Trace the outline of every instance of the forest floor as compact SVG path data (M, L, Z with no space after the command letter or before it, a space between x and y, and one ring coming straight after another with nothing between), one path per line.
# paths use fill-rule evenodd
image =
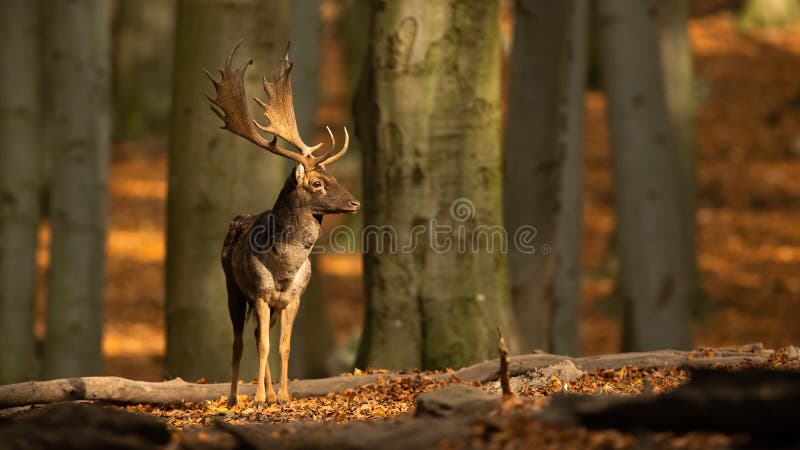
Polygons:
M397 449L440 448L508 449L512 448L667 449L795 448L797 436L790 425L796 419L800 349L791 346L773 352L756 345L736 348L702 349L687 353L652 353L631 358L631 354L553 361L553 355L531 355L512 361L511 386L516 393L501 400L496 361L457 371L408 373L400 374L377 370L365 384L361 372L342 377L355 381L350 388L320 396L294 398L283 404L254 405L247 395L240 396L238 406L228 407L224 395L215 400L125 405L103 402L66 403L0 410L0 439L22 448L50 448L70 442L71 448L276 449L392 448ZM2 391L0 403L10 399ZM701 367L718 369L695 372Z
M698 345L715 346L762 342L769 348L800 341L800 270L800 139L800 30L740 32L727 9L691 19L690 30L700 99L696 124L699 148L697 229L700 276L706 300L695 316L694 340ZM146 380L163 380L162 360L165 349L163 309L164 305L165 209L167 182L166 144L163 140L118 144L113 151L111 176L110 234L107 245L107 301L104 343L107 374ZM580 329L583 355L618 352L620 337L620 306L608 299L613 290L615 266L612 256L613 196L604 95L592 90L586 97L587 111L582 301ZM362 268L360 255L322 255L319 271L335 338L340 344L358 332L363 312ZM326 124L343 122L342 83L329 83L321 114ZM44 230L39 261L46 268L48 238ZM351 166L353 173L339 177L358 180L357 167ZM42 322L36 330L44 334Z

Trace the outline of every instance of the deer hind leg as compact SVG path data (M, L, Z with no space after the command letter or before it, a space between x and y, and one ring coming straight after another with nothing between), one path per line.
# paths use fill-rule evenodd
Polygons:
M238 386L239 370L243 347L243 331L245 323L247 303L248 299L235 284L228 280L227 284L228 298L228 307L234 335L232 350L232 363L231 361L232 372L230 392L228 399L228 406L233 408L238 402Z
M273 404L277 399L272 383L268 360L269 348L270 310L265 300L260 299L255 302L255 306L257 322L255 333L259 356L259 365L257 389L255 399L255 403L262 403L266 401Z
M281 362L281 366L280 387L278 397L279 402L288 402L290 398L288 391L288 362L290 354L290 343L293 324L295 320L300 302L298 298L285 307L281 314L281 324L279 350Z

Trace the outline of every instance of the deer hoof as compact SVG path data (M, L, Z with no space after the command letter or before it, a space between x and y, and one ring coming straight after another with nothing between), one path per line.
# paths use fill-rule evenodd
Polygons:
M288 392L283 392L283 391L279 393L278 398L279 403L286 403L290 402L291 398Z
M234 407L237 406L238 402L238 400L236 396L232 396L231 398L230 396L227 402L227 406L229 409Z
M254 403L264 403L266 399L266 397L265 393L261 392L257 392L254 398Z

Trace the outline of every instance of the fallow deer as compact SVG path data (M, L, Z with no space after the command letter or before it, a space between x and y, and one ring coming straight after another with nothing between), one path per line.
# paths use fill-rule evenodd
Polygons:
M248 312L254 309L257 322L255 333L259 357L258 381L255 403L289 401L287 377L291 332L302 294L311 276L310 252L320 234L323 214L353 213L359 210L361 204L326 170L326 166L341 158L348 149L349 139L346 128L344 147L334 154L335 140L329 128L332 147L315 155L322 143L312 147L305 144L299 135L293 107L290 73L292 65L288 58L288 50L275 71L271 82L264 79L263 85L268 102L253 98L263 109L269 125L263 127L249 115L245 98L244 73L253 60L247 60L237 69L231 68L232 61L241 41L228 54L219 82L205 71L216 89L216 100L207 95L212 104L212 109L224 122L223 128L273 153L297 162L272 208L256 215L242 214L232 220L223 246L221 259L227 285L228 306L234 334L233 345L231 389L228 404L232 406L237 404L239 366L243 347L242 334ZM276 322L279 314L281 323L279 351L281 362L280 387L277 397L273 387L268 362L269 344L269 330ZM277 137L281 137L298 149L300 153L277 146ZM273 134L272 140L265 139L257 129Z

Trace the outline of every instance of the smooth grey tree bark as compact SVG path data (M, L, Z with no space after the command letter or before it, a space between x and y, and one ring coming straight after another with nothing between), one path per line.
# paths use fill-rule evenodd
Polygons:
M48 378L99 374L102 370L101 346L104 303L104 271L109 155L110 151L111 3L103 0L48 0L45 4L51 14L46 29L46 68L44 81L49 90L43 121L48 125L48 145L53 161L49 190L52 237L47 312L47 331L44 355L44 376Z
M558 235L556 241L555 309L553 319L553 354L578 355L580 351L579 329L581 290L581 263L583 212L583 186L585 95L587 79L589 0L573 0L573 7L571 15L568 57L567 61L566 112L564 152L562 163L561 185L559 194Z
M0 384L4 384L37 378L35 343L33 329L36 288L36 264L37 234L39 225L41 184L39 161L42 121L39 108L40 38L37 2L28 0L9 0L0 3L0 68L0 142Z
M114 135L117 139L128 140L156 135L164 136L168 133L172 82L172 61L174 50L176 0L138 0L134 1L118 1L114 17L113 49Z
M200 69L206 68L212 73L223 64L228 53L241 38L246 39L238 52L239 58L254 58L255 64L247 71L246 82L247 95L263 97L262 76L270 74L283 55L289 36L289 0L270 2L247 0L232 2L211 2L204 0L181 0L178 4L178 18L175 53L169 177L167 246L167 302L166 306L167 346L166 363L170 374L188 379L227 380L230 375L231 346L233 337L227 306L227 298L223 273L220 263L220 253L230 220L239 213L257 213L271 208L288 173L282 160L230 133L220 130L220 119L211 112L203 92L213 92L212 86ZM256 373L256 351L252 339L246 339L241 374ZM260 117L257 106L251 105L252 117Z
M624 318L623 344L624 350L650 350L664 348L686 349L692 344L689 316L689 300L693 292L685 262L687 258L680 198L678 156L668 117L659 51L656 1L619 0L611 2L599 2L598 9L601 43L603 52L602 67L610 116L617 228L617 250L620 260L620 289L625 307Z
M488 242L499 244L486 227L502 225L500 130L500 54L498 24L499 1L436 2L411 0L383 3L373 13L370 49L357 102L357 127L364 150L364 175L366 320L357 365L394 369L459 367L497 355L497 326L501 326L513 351L521 349L509 299L506 258L496 245L490 252ZM471 239L482 232L484 236L477 244Z
M319 9L319 0L294 0L291 5L291 37L293 49L292 56L294 63L292 79L295 112L299 129L302 135L311 140L318 135L316 112L319 101L320 51L322 32L322 24ZM291 376L301 378L319 378L329 375L326 370L326 360L333 347L333 338L323 293L322 274L316 269L302 297L300 309L294 325L292 352L293 356L290 360ZM312 255L312 267L320 267L317 263L319 259L316 255Z
M346 71L350 94L354 94L358 88L359 77L363 71L363 66L369 43L370 25L364 25L369 23L371 17L372 5L371 0L344 0L342 4L342 23L345 45Z
M703 300L703 291L698 274L696 254L696 169L697 153L695 131L695 100L694 77L690 39L688 32L689 4L688 0L676 0L669 2L658 2L658 33L665 94L668 116L678 155L678 169L681 209L684 215L682 221L686 250L686 267L692 292L691 300L694 305Z
M510 235L526 227L535 227L535 236L531 248L514 245L508 249L514 310L528 348L552 350L554 346L556 311L568 305L558 305L560 300L574 303L574 299L558 298L556 290L559 259L566 263L571 254L561 258L559 218L569 219L560 212L564 207L575 208L574 200L561 196L566 182L572 190L575 186L574 175L565 176L567 103L569 84L569 49L572 1L518 0L515 4L514 38L510 66L508 105L508 121L505 138L504 175L504 200L505 222ZM569 211L573 217L580 213ZM559 287L570 289L565 283ZM561 204L566 199L569 205Z

